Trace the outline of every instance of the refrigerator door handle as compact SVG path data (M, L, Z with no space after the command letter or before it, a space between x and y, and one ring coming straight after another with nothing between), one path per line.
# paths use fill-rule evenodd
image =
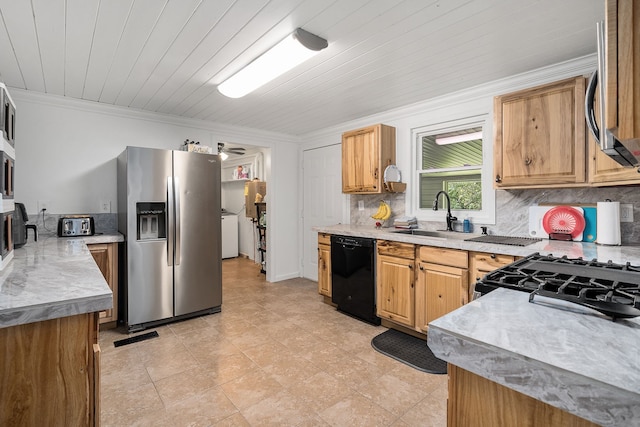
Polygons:
M180 193L179 178L174 176L174 180L175 216L175 250L174 265L180 265L181 238L180 215Z
M174 243L175 237L175 213L174 198L173 177L167 177L167 201L168 225L167 248L167 266L173 266Z

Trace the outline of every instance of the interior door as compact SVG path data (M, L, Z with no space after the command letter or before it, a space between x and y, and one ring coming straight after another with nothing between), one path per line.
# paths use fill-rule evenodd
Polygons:
M220 306L222 301L221 280L221 210L220 165L218 156L199 153L173 151L176 223L175 232L175 291L174 304L175 316L188 314Z
M318 274L317 232L313 231L311 227L331 225L345 222L343 218L343 212L347 203L347 197L342 194L341 155L341 144L334 145L303 151L303 190L304 194L303 209L303 246L304 250L303 269L304 277L317 281Z

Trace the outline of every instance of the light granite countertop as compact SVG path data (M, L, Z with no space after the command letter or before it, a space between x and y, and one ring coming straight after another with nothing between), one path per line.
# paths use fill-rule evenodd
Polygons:
M396 233L394 228L385 228L377 229L371 226L337 224L337 225L312 227L314 231L332 234L388 240L431 246L500 254L516 256L526 256L538 252L544 255L551 255L559 257L566 256L570 258L582 258L590 260L595 259L604 262L624 263L629 262L636 265L640 265L640 246L607 246L584 242L571 242L557 241L545 239L526 246L515 246L500 244L491 244L465 241L466 238L478 237L478 234L454 233L457 238L448 238L417 236Z
M428 345L437 357L476 374L603 426L640 426L640 318L612 321L598 313L576 306L561 309L549 306L543 297L529 304L527 293L500 288L430 323L428 335Z
M86 244L119 242L124 240L122 235L116 232L83 237L67 238L59 238L54 234L40 234L37 242L30 241L22 247L15 249L13 259L0 273L0 327L6 327L86 313L105 310L112 307L112 293L88 249Z

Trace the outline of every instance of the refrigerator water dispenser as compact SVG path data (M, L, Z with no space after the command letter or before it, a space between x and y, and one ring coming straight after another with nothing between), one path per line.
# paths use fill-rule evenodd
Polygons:
M136 202L137 220L137 240L149 240L166 239L166 204L162 202Z

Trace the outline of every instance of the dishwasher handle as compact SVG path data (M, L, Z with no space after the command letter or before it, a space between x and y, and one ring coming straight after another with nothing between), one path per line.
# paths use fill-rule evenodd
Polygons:
M362 247L373 247L375 240L370 238L362 238L343 236L335 235L331 235L331 243L340 245L346 249L350 249Z

